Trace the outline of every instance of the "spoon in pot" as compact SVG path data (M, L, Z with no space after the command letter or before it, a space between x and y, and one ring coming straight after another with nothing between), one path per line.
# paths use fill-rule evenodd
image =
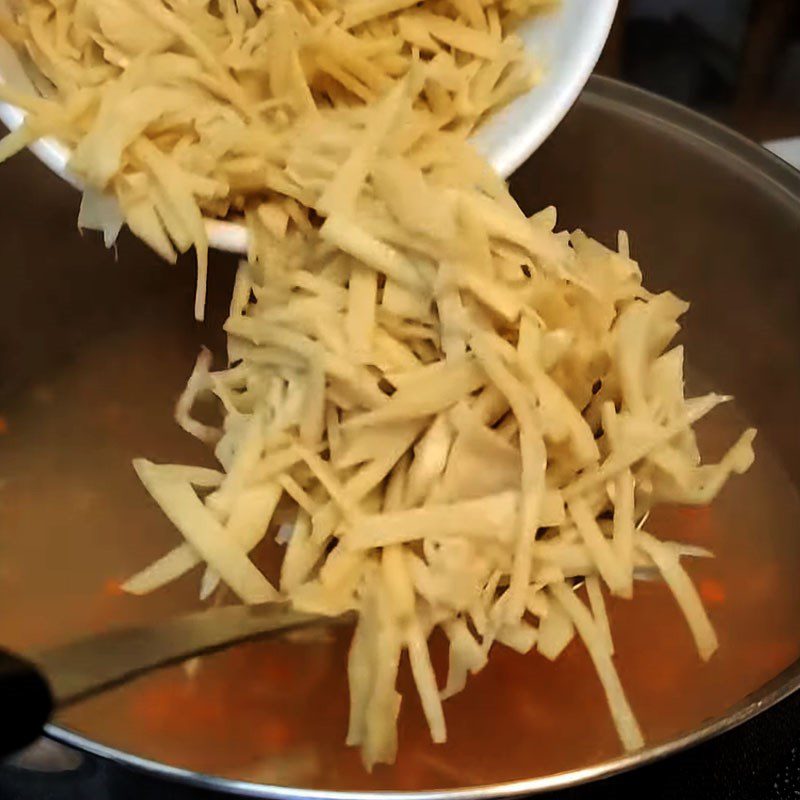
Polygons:
M331 618L295 611L282 604L268 603L254 606L237 605L205 610L171 618L149 626L124 628L89 637L24 657L0 649L0 705L9 724L0 726L0 757L16 752L39 737L53 712L157 668L182 661L192 656L221 650L240 642L309 626L343 622L347 617Z
M242 642L305 627L346 622L351 616L327 617L295 611L284 604L267 603L256 605L234 605L194 612L147 626L118 629L31 654L25 657L0 649L0 705L11 724L0 726L0 757L16 752L40 737L53 712L158 668L183 661L193 656L218 651ZM637 580L656 580L660 577L653 569L637 568ZM576 579L574 586L580 585L584 579Z

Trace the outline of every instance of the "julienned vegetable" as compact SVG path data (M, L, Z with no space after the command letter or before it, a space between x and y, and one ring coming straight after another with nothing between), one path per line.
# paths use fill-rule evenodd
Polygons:
M702 466L691 426L728 398L716 395L684 399L682 347L670 345L687 305L669 293L654 295L645 289L623 234L615 253L580 233L554 233L555 213L550 208L528 219L482 162L445 135L425 159L411 157L395 134L413 115L418 87L402 82L377 105L358 114L334 113L293 144L291 172L323 222L304 216L276 228L263 210L250 214L252 253L239 267L227 322L229 367L213 372L210 353L202 352L176 409L179 424L214 447L222 472L136 461L142 482L187 540L125 584L130 593L149 592L205 562L201 591L205 598L223 581L244 603L286 597L298 608L325 614L359 613L349 658L351 715L347 741L361 747L366 767L395 759L400 702L395 679L405 650L434 742L447 738L443 700L462 690L499 645L556 659L577 632L594 662L624 748L635 749L644 741L613 664L613 624L604 607L607 593L633 599L638 568L658 569L672 591L705 660L717 649L716 636L680 557L710 553L656 539L644 529L649 510L660 502L708 503L730 474L749 468L755 431L746 431L718 465ZM273 587L247 556L275 529L285 549L279 581ZM437 682L425 642L438 626L450 640L449 671L443 688ZM219 428L196 422L190 412L198 397L215 395L223 416ZM586 579L588 605L574 587L574 578Z
M0 0L0 36L17 49L42 96L20 93L0 83L0 99L27 111L25 124L0 142L0 162L42 136L53 136L70 150L69 171L87 187L80 216L84 226L101 229L110 245L123 223L169 261L193 246L198 254L198 276L195 315L203 317L208 245L202 216L227 217L255 210L274 233L301 219L310 194L290 162L299 127L315 129L331 152L347 145L325 118L329 109L348 110L351 121L363 120L362 110L410 75L420 90L404 127L392 131L405 150L423 152L441 146L440 131L461 141L489 114L532 86L540 70L531 64L513 30L517 22L553 4L553 0L224 0L213 2L151 0ZM370 157L370 138L363 141L362 158ZM378 136L383 122L372 116ZM413 203L413 193L396 202ZM327 203L338 197L333 187Z

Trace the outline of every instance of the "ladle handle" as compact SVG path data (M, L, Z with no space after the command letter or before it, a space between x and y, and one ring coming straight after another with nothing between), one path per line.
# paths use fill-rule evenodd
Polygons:
M54 707L53 697L47 680L37 667L27 660L6 650L0 649L0 707L4 723L0 725L0 757L11 755L29 745L42 734L43 728L49 719Z

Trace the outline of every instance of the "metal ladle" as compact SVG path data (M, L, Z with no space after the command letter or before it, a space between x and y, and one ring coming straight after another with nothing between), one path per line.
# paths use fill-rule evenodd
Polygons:
M269 603L253 606L237 605L205 610L174 617L152 625L126 628L88 637L23 657L0 649L0 697L6 718L12 724L0 726L0 757L18 751L39 737L53 712L155 669L184 660L194 655L211 653L248 640L322 623L337 624L347 620L347 616L331 618L294 611L286 606Z

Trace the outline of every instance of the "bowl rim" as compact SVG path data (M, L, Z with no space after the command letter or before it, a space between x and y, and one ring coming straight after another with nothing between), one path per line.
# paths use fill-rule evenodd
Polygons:
M204 774L133 755L91 740L82 734L52 723L46 729L47 735L66 744L156 777L240 796L278 800L449 800L487 800L494 798L536 794L591 782L655 762L729 731L775 705L800 689L800 662L799 658L779 674L745 697L724 714L709 720L697 728L658 745L576 769L542 776L487 785L440 790L402 791L348 791L316 790L257 783ZM756 143L726 127L685 107L633 86L606 77L594 76L588 82L583 98L588 104L612 107L618 112L645 120L647 124L673 127L718 152L720 157L735 158L743 169L758 172L783 201L795 206L800 217L800 172Z
M548 85L546 68L543 82L498 111L476 131L478 145L499 174L506 179L530 157L555 129L576 101L598 62L607 40L616 15L619 0L592 0L588 3L578 0L556 0L556 9L563 8L565 15L580 16L582 25L576 38L568 43L572 67L557 74L561 77ZM505 137L502 144L493 149L480 147L483 132L509 124L512 110L534 96L540 86L546 94L535 117ZM547 7L542 13L547 25L547 15L556 15L558 11Z

